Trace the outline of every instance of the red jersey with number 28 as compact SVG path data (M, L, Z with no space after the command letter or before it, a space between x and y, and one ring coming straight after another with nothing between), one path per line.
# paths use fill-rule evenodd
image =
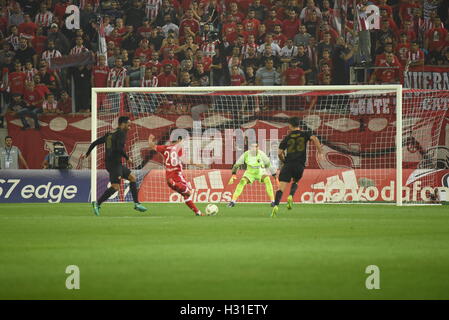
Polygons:
M182 149L179 145L176 144L172 145L156 145L156 151L162 154L164 159L164 165L166 169L166 176L182 173L182 163L181 159L182 155Z

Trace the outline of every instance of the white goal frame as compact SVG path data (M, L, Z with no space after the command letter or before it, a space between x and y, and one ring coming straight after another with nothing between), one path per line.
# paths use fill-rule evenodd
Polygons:
M402 172L403 150L402 142L403 138L402 131L403 126L402 119L403 112L402 107L402 85L393 85L341 85L319 86L241 86L237 87L227 86L195 87L137 87L105 88L92 88L91 103L91 140L94 141L97 139L97 100L97 93L112 93L116 92L131 93L149 93L153 92L176 93L181 94L187 92L193 93L196 92L219 92L242 91L305 91L344 91L353 90L390 91L396 93L396 135L395 139L396 151L396 206L403 206L402 193L402 189L403 170ZM91 198L93 202L97 197L97 150L95 147L91 154Z

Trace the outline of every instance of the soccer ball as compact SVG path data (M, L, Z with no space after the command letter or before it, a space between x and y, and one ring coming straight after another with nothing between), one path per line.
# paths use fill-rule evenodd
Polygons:
M217 206L218 205L212 204L208 204L205 210L206 214L206 215L210 216L215 215L217 214L219 210Z

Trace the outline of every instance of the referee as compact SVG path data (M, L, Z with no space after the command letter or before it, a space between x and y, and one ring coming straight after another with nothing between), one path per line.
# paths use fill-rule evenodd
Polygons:
M105 166L109 174L111 185L97 201L93 201L92 204L95 215L100 215L100 205L120 189L120 179L127 179L130 183L130 188L134 203L134 209L141 212L148 210L138 202L138 193L136 179L129 168L122 164L122 157L126 159L128 164L132 165L131 161L124 150L127 134L130 127L129 117L121 116L118 120L118 128L114 131L108 133L102 137L91 143L85 155L81 155L81 159L89 156L94 147L101 144L105 144Z
M308 132L300 130L300 121L298 117L291 117L288 122L290 133L282 140L279 146L278 155L280 160L283 165L279 175L279 189L276 193L274 206L272 210L272 217L276 216L278 211L278 207L284 191L287 185L292 181L293 181L287 201L287 208L292 210L293 197L298 187L298 182L302 177L305 166L307 154L307 144L309 140L313 141L318 151L318 159L323 158L323 153L321 145L317 137Z

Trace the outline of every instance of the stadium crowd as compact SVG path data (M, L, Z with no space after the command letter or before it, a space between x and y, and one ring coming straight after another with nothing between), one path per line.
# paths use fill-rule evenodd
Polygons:
M22 120L25 129L29 127L25 116L32 116L38 128L37 116L41 113L71 113L73 98L76 112L88 112L90 108L90 90L92 86L103 87L209 86L349 84L351 65L371 69L369 83L400 83L403 71L428 64L449 66L449 1L439 0L201 0L132 0L128 1L70 0L0 0L0 62L3 114L8 110L16 113ZM91 63L55 68L50 65L52 58L91 54ZM76 29L66 29L66 7L72 4L80 8L80 26ZM367 9L372 3L380 8L380 29L367 30L369 23Z

